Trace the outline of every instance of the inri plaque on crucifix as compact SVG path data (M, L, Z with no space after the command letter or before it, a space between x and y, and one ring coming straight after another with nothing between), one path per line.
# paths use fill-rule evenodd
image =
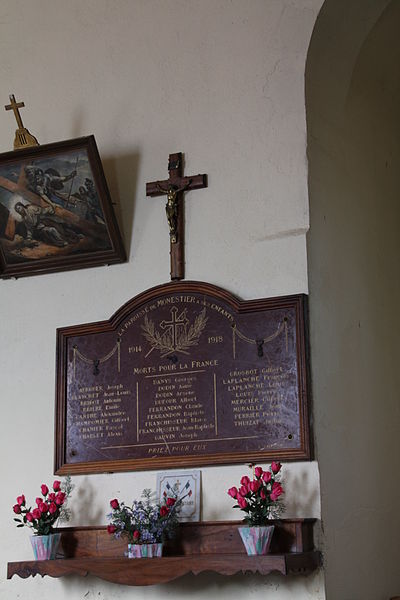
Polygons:
M203 174L188 177L183 175L182 153L169 154L168 172L169 170L169 179L160 181L151 182L146 184L146 196L154 196L167 195L166 214L169 228L170 242L171 274L171 280L179 280L184 278L184 213L183 192L207 187L207 175Z

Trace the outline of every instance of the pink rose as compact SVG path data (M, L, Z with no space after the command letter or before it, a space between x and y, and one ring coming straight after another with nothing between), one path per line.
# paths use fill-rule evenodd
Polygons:
M65 493L60 491L61 492L58 492L55 499L55 503L60 506L64 503L66 495Z
M54 502L56 497L56 494L54 493L49 493L48 498L49 501Z
M247 507L247 502L245 498L241 497L239 497L238 500L237 499L240 508L243 509Z
M266 472L264 472L262 478L263 479L265 483L269 483L271 481L272 477L270 472L268 471Z
M243 476L240 481L241 485L247 486L250 482L250 480L248 476Z
M160 509L160 516L163 517L167 515L169 511L167 507L166 506L162 506Z
M274 483L272 486L272 490L270 496L270 497L272 501L276 501L283 492L283 488L282 487L278 482L274 482Z
M110 501L110 506L114 509L118 509L119 507L119 501L116 499L114 499Z
M53 484L53 490L56 492L60 490L61 481L57 480L55 480Z
M279 462L272 461L271 466L272 473L277 474L281 469L281 463Z
M238 491L236 487L231 487L228 491L227 493L233 498L236 498L238 494Z
M49 490L46 484L42 484L41 487L41 492L43 496L46 496L48 494Z
M53 502L52 502L49 507L48 509L50 514L54 514L58 509L57 505Z
M260 467L256 467L254 471L255 472L255 476L258 478L260 478L261 477L263 473L263 469Z
M40 508L35 508L32 512L32 517L33 515L34 519L40 519L41 515L41 513L39 509Z
M170 507L174 506L176 502L175 498L169 497L168 496L166 503L168 507Z
M32 522L34 519L33 514L31 512L27 512L26 515L26 519L28 522Z
M25 504L25 496L23 495L17 497L17 502L19 506L24 506Z
M242 485L239 490L239 495L243 497L246 496L246 495L248 492L249 491L247 486L243 485Z
M261 489L260 491L260 495L261 499L265 500L266 499L266 495L264 489Z
M40 513L44 514L48 511L48 507L49 508L47 504L43 502L38 508L40 512Z
M16 504L13 506L13 510L15 514L21 514L21 508L19 504Z
M35 501L38 507L43 501L43 498L37 497Z
M107 530L109 534L114 534L116 532L117 528L116 526L111 524L107 526Z
M133 532L133 536L134 540L138 540L140 537L140 532L137 530L136 530Z
M249 485L250 490L255 493L257 492L261 485L262 484L258 481L254 480L255 481L251 481Z

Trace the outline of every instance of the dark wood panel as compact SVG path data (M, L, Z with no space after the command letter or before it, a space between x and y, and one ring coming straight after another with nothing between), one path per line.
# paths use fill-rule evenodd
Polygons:
M311 458L311 438L309 425L306 297L301 295L246 301L239 300L226 291L210 284L197 282L175 282L147 290L121 307L110 320L59 329L57 333L56 436L55 470L58 474L118 471L266 461L271 459L298 460Z
M185 556L203 554L245 554L245 550L237 529L245 522L231 521L217 522L181 523L176 537L165 545L164 555L181 555ZM61 550L65 558L114 557L122 557L126 548L126 540L122 539L118 540L108 534L106 526L99 527L59 528L62 533ZM287 519L283 520L271 520L271 524L276 525L271 545L271 552L275 553L304 552L313 550L313 527L316 519Z

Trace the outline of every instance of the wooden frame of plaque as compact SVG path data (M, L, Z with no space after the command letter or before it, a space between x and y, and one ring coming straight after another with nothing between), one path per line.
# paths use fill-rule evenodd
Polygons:
M219 287L203 282L173 282L147 290L129 301L106 321L57 329L56 425L55 430L55 474L71 474L156 469L277 460L305 460L313 456L309 421L307 327L307 297L301 295L241 301Z

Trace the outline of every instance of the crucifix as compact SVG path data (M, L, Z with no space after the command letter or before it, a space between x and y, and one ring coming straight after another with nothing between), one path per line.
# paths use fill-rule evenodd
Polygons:
M12 93L9 97L10 99L10 104L5 106L5 111L13 110L18 125L18 129L16 130L14 142L14 149L40 145L37 140L33 135L32 136L29 132L23 125L22 119L19 112L19 108L25 107L24 102L16 102L15 97Z
M170 243L170 252L171 280L179 280L184 278L184 213L183 192L207 187L207 175L203 174L189 177L183 176L182 153L169 154L169 161L168 165L169 177L167 180L157 181L151 182L146 184L146 195L154 197L163 195L167 195L167 202L165 207L167 219L169 227Z

